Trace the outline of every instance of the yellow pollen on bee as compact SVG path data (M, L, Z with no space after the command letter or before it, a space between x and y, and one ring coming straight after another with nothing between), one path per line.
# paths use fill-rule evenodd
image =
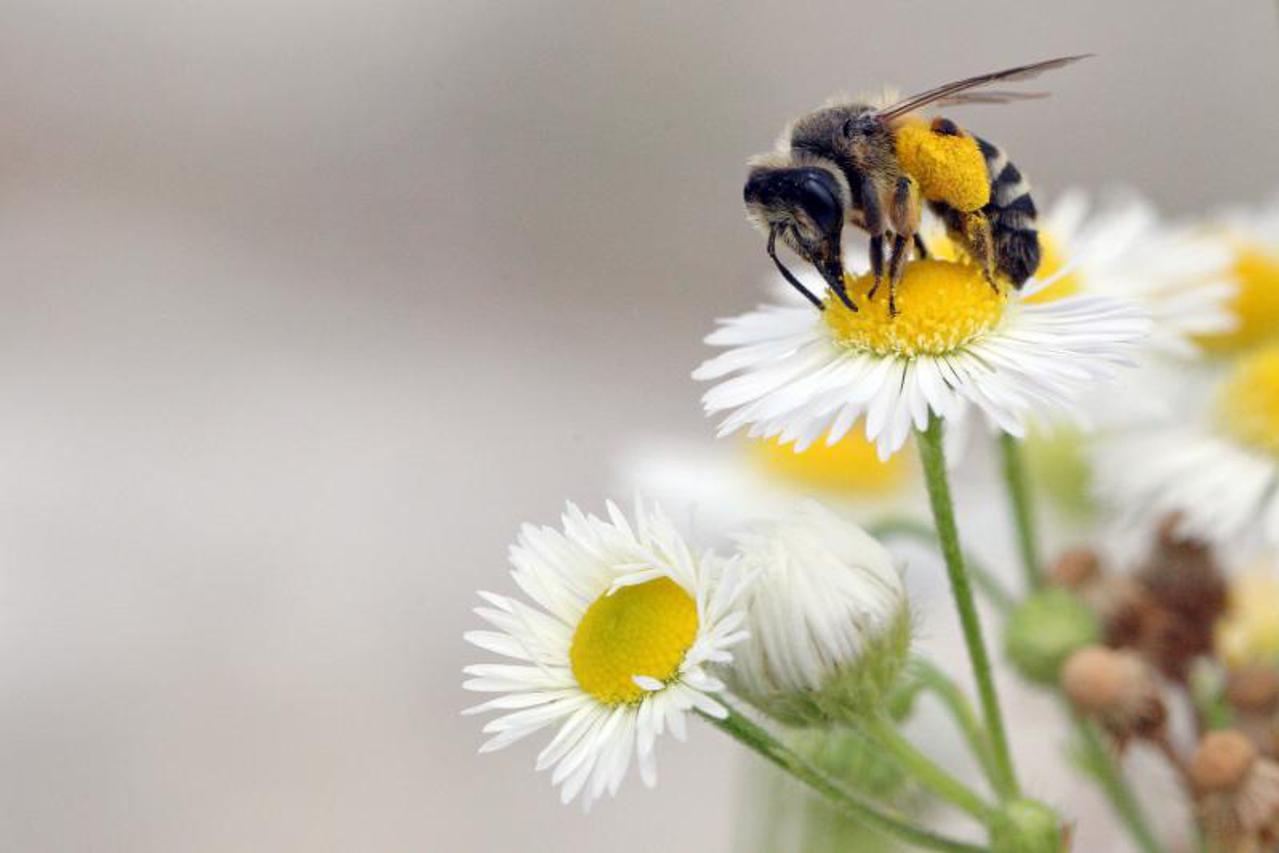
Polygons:
M1226 430L1241 442L1279 455L1279 344L1273 344L1241 358L1224 384L1218 403L1218 415Z
M843 496L881 497L899 490L907 479L909 465L907 454L899 453L884 461L879 460L875 444L867 440L859 427L855 425L844 437L833 445L828 445L823 437L805 450L796 452L793 445L780 443L775 439L752 439L749 443L750 456L767 475L797 485L821 490Z
M835 298L828 299L823 317L836 343L850 349L897 356L940 355L956 351L996 326L1003 315L1006 299L1002 292L997 293L974 266L932 259L907 263L897 290L898 317L890 317L888 307L888 280L883 281L873 300L866 295L875 283L872 274L846 278L847 291L860 310L854 313Z
M660 578L640 584L623 587L594 601L587 609L574 632L569 652L572 673L581 689L605 705L631 704L642 699L648 692L634 682L634 676L648 676L664 683L673 679L697 635L699 621L695 600L680 585L668 578Z
M909 120L902 123L894 133L896 154L903 171L917 181L924 198L933 201L942 201L960 211L970 212L982 209L990 200L990 182L985 159L975 139L967 134L953 135L934 132L928 123L918 120Z
M1229 306L1237 321L1237 327L1230 331L1196 337L1196 341L1208 351L1224 354L1244 350L1279 336L1279 254L1255 245L1241 244L1236 247L1230 276L1238 288Z

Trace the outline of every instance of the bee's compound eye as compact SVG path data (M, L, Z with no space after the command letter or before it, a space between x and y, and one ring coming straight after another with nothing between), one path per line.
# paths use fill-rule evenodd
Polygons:
M850 138L854 135L855 125L854 120L850 118L845 120L842 127L842 133L845 138Z
M843 210L836 194L829 185L830 176L809 174L798 185L797 201L808 215L823 233L838 232L843 221Z

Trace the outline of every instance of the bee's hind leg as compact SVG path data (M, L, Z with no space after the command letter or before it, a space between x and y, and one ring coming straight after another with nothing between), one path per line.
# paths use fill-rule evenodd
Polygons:
M996 261L991 221L981 212L966 214L964 224L965 241L971 253L980 266L984 278L996 294L1003 294L994 274Z
M930 256L924 241L919 233L915 233L913 237L916 258L921 259L928 259Z

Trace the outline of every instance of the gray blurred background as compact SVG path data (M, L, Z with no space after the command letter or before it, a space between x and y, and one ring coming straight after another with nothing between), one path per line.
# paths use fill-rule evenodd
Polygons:
M1050 78L1054 99L999 109L973 107L956 116L1006 146L1042 189L1133 184L1173 213L1260 199L1279 187L1279 27L1272 2L892 3L617 4L242 0L208 4L7 2L0 7L0 535L0 850L35 851L731 850L735 752L702 726L687 749L662 744L662 782L654 792L633 784L587 817L560 807L528 744L478 758L478 721L461 718L460 666L478 657L461 642L476 588L508 589L504 552L520 520L553 521L567 496L595 508L613 483L615 454L654 435L711 441L688 374L712 317L751 305L768 270L761 239L745 225L739 203L744 158L768 146L785 120L836 92L895 83L907 89L1056 54L1094 50L1100 57Z

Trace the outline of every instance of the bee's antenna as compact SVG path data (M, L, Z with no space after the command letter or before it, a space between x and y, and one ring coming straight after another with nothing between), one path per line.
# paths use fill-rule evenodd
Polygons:
M778 258L775 247L776 237L778 232L782 226L774 224L770 229L767 245L768 254L786 281L790 284L820 311L824 310L824 304L789 271Z

